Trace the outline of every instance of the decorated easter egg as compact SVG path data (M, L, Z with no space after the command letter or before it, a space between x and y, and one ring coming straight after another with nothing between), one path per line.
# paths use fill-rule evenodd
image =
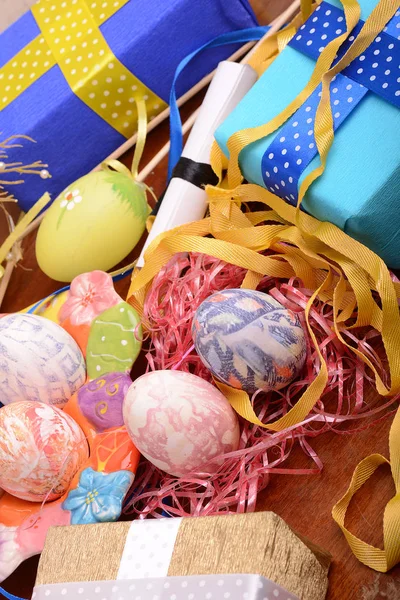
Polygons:
M76 422L68 415L58 409L39 402L19 401L0 408L0 487L9 493L19 498L35 502L50 501L60 497L68 490L71 480L81 465L88 457L88 444L82 431Z
M78 401L79 407L83 414L98 432L110 428L123 426L123 418L122 411L123 401L132 382L130 376L124 373L117 373L107 373L82 386L78 392Z
M299 373L303 366L306 355L306 346L304 332L298 316L283 306L268 294L244 289L231 289L215 293L205 300L197 309L192 325L192 332L195 348L203 362L218 379L231 386L252 393L257 389L270 390L277 390L289 384Z
M150 372L140 377L132 384L124 401L123 408L124 421L131 439L140 452L153 464L171 475L182 476L193 471L212 473L216 471L221 464L221 455L238 449L240 433L237 416L223 394L211 384L199 377L186 372L161 370Z
M86 381L85 363L82 353L74 339L61 327L55 323L42 317L30 314L14 313L0 319L0 402L6 404L20 400L39 401L60 407L64 406L68 400Z
M36 243L36 256L40 267L49 277L61 281L70 281L77 275L97 269L107 271L125 258L138 242L144 232L148 209L144 187L124 173L107 170L103 170L86 175L71 185L58 196L46 213L38 231Z

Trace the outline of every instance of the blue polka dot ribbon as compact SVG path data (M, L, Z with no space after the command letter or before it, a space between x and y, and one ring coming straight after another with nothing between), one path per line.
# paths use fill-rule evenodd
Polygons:
M374 93L400 108L400 9L366 51L331 81L331 98L334 127L335 131L368 92ZM264 153L261 165L264 184L269 190L294 205L297 203L299 180L303 172L317 154L317 149L314 136L314 121L321 93L320 85L303 105L283 127ZM343 10L323 1L289 44L295 49L316 60L325 47L336 37L345 31L345 19ZM354 29L351 36L342 44L337 60L344 55L360 31L365 22L360 21Z

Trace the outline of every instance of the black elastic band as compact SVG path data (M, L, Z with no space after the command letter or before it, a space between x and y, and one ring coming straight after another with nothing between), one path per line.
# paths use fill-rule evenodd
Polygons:
M196 162L186 157L181 156L173 171L171 179L174 178L180 178L191 183L196 186L203 189L207 184L216 185L218 182L218 178L209 164ZM159 199L151 213L153 216L157 215L159 209L165 193L165 191Z
M196 162L186 157L181 156L172 173L172 178L180 178L185 180L200 188L204 188L206 184L215 185L218 183L218 178L209 164Z

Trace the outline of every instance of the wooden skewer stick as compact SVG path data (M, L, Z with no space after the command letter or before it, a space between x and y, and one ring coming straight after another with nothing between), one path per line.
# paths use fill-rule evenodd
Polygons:
M149 162L139 173L136 179L141 182L145 180L148 176L167 155L168 155L170 147L170 141L168 141ZM196 109L190 116L182 125L182 133L185 134L190 130L194 123L197 117L199 110L200 109Z
M0 285L0 307L4 297L15 265L14 261L8 259L5 269Z
M6 265L0 285L0 307L4 297L16 263L14 254L13 250L17 250L18 241L13 246L9 257L8 257ZM14 231L15 227L14 221L10 214L5 211L6 220L8 221L9 230L10 234Z

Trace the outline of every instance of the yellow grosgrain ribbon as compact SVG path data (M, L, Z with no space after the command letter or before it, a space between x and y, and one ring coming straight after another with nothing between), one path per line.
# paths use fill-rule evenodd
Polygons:
M400 561L400 408L396 414L391 428L389 438L390 460L379 454L372 454L360 462L354 472L349 488L345 494L332 509L332 517L342 530L351 549L359 561L380 572L385 573ZM366 543L355 536L345 526L345 518L348 507L353 496L382 464L390 465L396 492L395 496L386 505L383 518L384 544L383 550Z
M292 38L298 29L304 22L306 20L303 15L307 12L312 10L312 3L307 1L307 11L305 6L303 12L296 15L288 25L273 35L266 37L249 57L248 63L257 73L260 76L277 56L286 46ZM320 3L321 0L315 5Z
M247 278L247 285L254 287L260 274L286 278L296 275L308 286L316 290L309 302L306 311L307 326L320 359L321 368L315 380L291 410L275 423L262 424L255 415L248 396L245 392L223 385L223 391L239 414L255 424L277 431L294 425L306 418L321 395L327 380L327 368L314 337L308 318L314 299L320 298L333 304L335 330L341 341L373 370L377 391L385 397L400 392L400 365L398 349L400 342L400 318L398 309L396 289L385 264L377 255L330 223L322 223L305 213L301 231L296 225L296 209L268 191L256 185L246 184L232 190L217 188L207 188L210 204L210 218L178 227L157 237L147 249L144 268L133 277L129 294L131 303L140 310L146 289L160 269L178 252L203 252L255 273ZM355 306L361 311L369 307L363 317L362 323L374 327L380 332L387 355L391 377L391 387L386 386L367 357L356 348L348 346L342 331L353 326L352 321L348 327L343 317L350 317ZM273 210L243 214L238 206L246 202L264 203ZM256 225L268 218L278 221L278 225ZM380 300L370 307L372 292L378 293ZM277 253L271 256L263 256L260 251L270 249ZM345 275L349 272L351 264L351 276L346 282ZM206 237L212 233L214 239Z
M45 193L25 215L20 219L18 223L0 247L0 264L6 259L14 244L17 241L21 234L31 222L46 206L50 201L50 197L48 193Z
M311 14L312 10L312 0L301 0L301 13L303 22L308 19Z
M356 0L343 0L343 4L346 20L347 30L329 43L319 57L317 61L312 75L307 85L297 97L278 115L268 123L257 127L242 130L235 133L228 139L227 146L229 152L228 171L228 179L229 187L233 188L241 183L242 177L239 166L239 155L242 149L249 144L267 136L278 129L289 118L295 113L321 82L322 77L327 73L341 45L346 39L360 19L360 8Z
M80 99L122 135L128 138L134 133L137 117L135 98L140 97L145 98L147 111L151 116L156 114L167 105L137 78L115 57L99 29L99 25L105 21L125 4L127 0L87 3L83 0L72 0L64 3L59 0L40 0L31 9L42 34L33 40L0 70L0 79L4 85L4 95L0 93L0 109L4 108L14 100L54 65L58 65L72 90Z

